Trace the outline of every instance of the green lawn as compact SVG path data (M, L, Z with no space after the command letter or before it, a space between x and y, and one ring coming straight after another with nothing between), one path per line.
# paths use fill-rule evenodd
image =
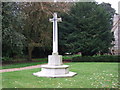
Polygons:
M4 66L2 66L2 69L4 69L17 68L24 67L36 65L47 63L47 61L43 61L45 62L35 62L23 63L12 64Z
M73 77L69 78L51 78L37 77L32 75L32 73L37 72L40 70L39 68L37 69L26 70L10 72L6 72L2 73L2 84L3 88L117 88L119 86L118 83L118 63L95 63L91 62L93 63L67 63L65 64L70 65L70 71L77 72L77 75Z
M21 63L11 64L3 66L2 65L2 69L16 68L24 67L29 66L42 64L47 63L47 58L39 58L37 59L33 59L33 61L38 61L40 62L35 62ZM69 56L64 56L62 57L64 61L65 60L70 60L74 57L81 56L79 55L67 55ZM1 69L1 68L0 67L0 69Z

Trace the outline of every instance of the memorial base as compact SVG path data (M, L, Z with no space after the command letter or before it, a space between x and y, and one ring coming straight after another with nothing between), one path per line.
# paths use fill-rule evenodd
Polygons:
M42 68L40 72L33 73L33 75L40 77L52 77L50 78L54 77L52 78L59 77L71 77L75 75L76 73L73 72L69 72L68 67L70 66L66 65L56 66L42 65L41 68Z
M77 74L73 72L70 72L69 69L69 65L62 65L62 56L60 55L49 55L48 58L48 64L46 65L41 65L41 70L42 71L38 72L32 74L39 77L54 77L52 78L59 77L71 77ZM52 63L53 62L55 63Z

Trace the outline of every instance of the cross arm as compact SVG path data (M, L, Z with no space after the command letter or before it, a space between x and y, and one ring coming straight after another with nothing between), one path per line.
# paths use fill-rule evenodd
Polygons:
M57 19L58 22L62 22L62 19L60 18Z
M57 18L56 21L58 22L62 22L62 19L61 18ZM49 19L50 22L53 22L54 21L54 17L53 19Z
M53 22L53 19L49 19L50 22Z

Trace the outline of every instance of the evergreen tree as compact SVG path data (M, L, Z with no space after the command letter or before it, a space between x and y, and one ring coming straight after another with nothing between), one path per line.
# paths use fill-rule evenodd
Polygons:
M59 36L60 38L59 43L61 50L61 51L65 52L74 53L82 52L82 55L89 55L91 56L96 54L100 52L102 53L106 53L109 52L109 48L112 46L111 43L113 39L113 35L111 32L111 23L110 25L111 18L109 14L107 13L105 9L104 9L95 2L76 2L68 14L61 14L63 21L60 25ZM64 47L66 48L63 48Z
M112 5L108 3L104 3L104 2L98 5L102 6L107 12L107 14L108 12L111 17L112 18L113 18L115 13L115 9L114 9L110 6Z

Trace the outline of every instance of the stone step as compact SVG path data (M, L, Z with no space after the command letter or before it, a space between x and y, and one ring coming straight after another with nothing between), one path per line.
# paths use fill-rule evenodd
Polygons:
M39 67L43 68L56 69L64 69L69 67L69 65L62 65L56 66L46 65L42 65Z

